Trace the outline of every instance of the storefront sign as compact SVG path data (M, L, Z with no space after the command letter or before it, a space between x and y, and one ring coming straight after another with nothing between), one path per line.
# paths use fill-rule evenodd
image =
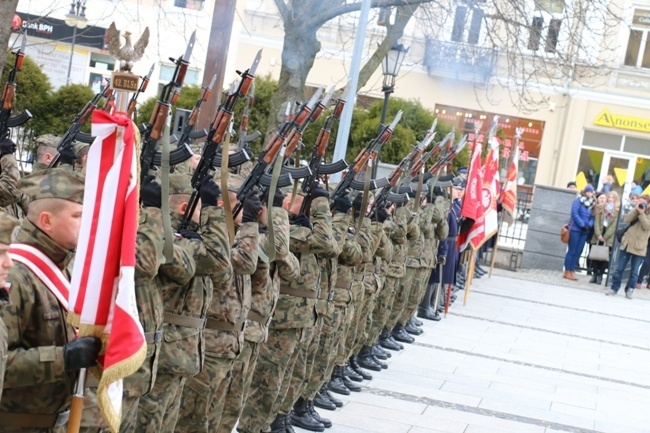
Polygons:
M606 127L644 132L650 132L650 118L643 118L613 114L606 109L604 109L594 121L595 125Z

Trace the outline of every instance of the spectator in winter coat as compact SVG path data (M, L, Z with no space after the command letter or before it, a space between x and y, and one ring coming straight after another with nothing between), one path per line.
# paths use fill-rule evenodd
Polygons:
M593 185L588 184L577 198L573 201L569 223L570 235L568 245L568 250L565 257L564 268L565 266L564 278L571 280L578 280L574 272L594 222L594 218L592 214L592 208L595 202Z

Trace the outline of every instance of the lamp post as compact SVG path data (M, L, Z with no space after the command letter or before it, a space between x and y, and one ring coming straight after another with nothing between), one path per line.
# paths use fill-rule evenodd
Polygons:
M382 87L382 91L384 94L384 100L381 114L380 125L380 131L384 126L386 119L389 98L390 94L394 92L395 81L407 52L409 48L405 48L401 43L396 43L388 52L382 61L382 72L384 76ZM372 177L376 179L381 148L379 148L377 154L377 159L372 167Z
M65 17L65 22L69 27L73 27L73 32L67 76L66 84L70 84L71 71L74 53L74 50L76 41L77 29L82 29L86 27L88 23L88 21L85 15L86 7L86 0L73 0L71 4L71 8L69 12Z

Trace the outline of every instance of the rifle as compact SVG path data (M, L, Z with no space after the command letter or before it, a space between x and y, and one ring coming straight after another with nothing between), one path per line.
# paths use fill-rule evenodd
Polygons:
M409 173L403 179L397 191L400 194L412 192L411 184L431 157L435 156L445 147L448 142L454 138L455 134L454 127L451 132L446 135L444 139L433 147L427 152L422 154L421 158L412 165Z
M172 150L170 153L170 165L173 166L182 163L191 157L194 153L188 144L193 138L194 128L198 119L202 103L208 99L212 91L216 78L216 73L207 87L203 87L202 92L195 104L186 122L183 127L180 137L176 140L178 144L176 149ZM162 162L162 153L157 151L154 156L153 162L154 166L160 166Z
M136 108L137 98L141 93L146 91L149 82L155 66L155 62L151 67L147 75L141 77L141 81L138 90L132 96L129 102L127 109L127 115L129 118L133 118Z
M250 110L252 109L254 102L254 97L255 87L254 83L253 83L246 98L246 103L240 124L239 135L239 149L249 149L248 143L262 136L258 130L249 135L248 133Z
M162 89L142 138L141 168L140 179L142 184L148 173L149 169L153 167L154 158L156 151L156 146L159 140L162 136L166 120L172 105L176 103L179 95L178 90L182 85L188 68L190 58L194 45L196 36L194 31L188 43L185 53L177 59L169 58L176 66L172 79Z
M353 163L352 167L341 180L331 195L332 203L338 196L347 194L346 190L351 187L356 190L363 190L364 183L360 181L355 181L355 177L366 169L368 160L376 155L377 151L391 136L397 124L404 113L400 110L390 124L382 128L377 136L367 144L367 146L358 154ZM374 188L386 185L379 185L375 181Z
M14 66L9 72L7 82L5 86L2 102L2 106L0 110L0 138L4 138L9 136L9 128L17 127L25 123L33 117L31 113L27 110L17 116L11 117L15 93L17 85L16 80L16 76L22 69L26 45L26 34L24 31L21 46L14 54L16 56Z
M316 121L328 103L334 91L334 86L332 86L325 96L317 102L313 109L309 109L309 103L303 105L304 109L302 107L295 119L295 123L286 138L288 155L285 155L288 159L297 147L298 143L301 142L304 131L309 124ZM312 100L320 96L322 92L322 88L319 88L312 98Z
M107 97L113 93L113 89L110 86L110 80L104 88L91 99L74 118L72 123L64 135L62 136L57 145L57 153L49 163L48 168L56 167L59 165L60 155L66 149L73 146L73 143L77 138L81 132L80 131L83 126L88 120L96 108L103 97ZM95 139L92 137L91 144Z
M459 141L455 148L453 148L432 165L428 172L424 174L424 181L427 182L432 178L438 174L438 172L442 167L450 162L463 150L467 143L467 135L463 135Z
M408 196L405 194L400 195L390 194L390 190L398 183L403 173L410 167L413 154L418 151L417 147L413 152L402 160L398 166L394 168L388 178L388 184L383 187L380 192L376 194L375 199L368 215L368 218L373 218L375 215L378 209L385 206L387 202L402 202L408 201Z
M223 141L233 116L235 104L239 97L245 97L252 85L256 69L261 59L261 54L262 50L259 50L250 68L243 72L237 71L241 78L240 82L237 88L228 94L224 102L220 107L210 128L207 139L202 152L201 158L193 175L191 181L193 190L189 200L188 205L179 225L179 230L187 228L189 223L198 203L201 184L204 178L208 176L211 170L215 168L214 163L215 157Z
M300 213L309 215L311 204L311 196L313 189L314 182L318 179L321 173L329 175L345 170L348 166L344 159L331 164L322 164L322 160L325 155L331 132L331 128L335 120L339 120L346 102L349 97L348 93L350 92L349 86L351 82L348 82L340 97L336 102L333 112L327 117L320 131L313 149L309 167L312 174L303 180L302 189L305 196L301 207Z

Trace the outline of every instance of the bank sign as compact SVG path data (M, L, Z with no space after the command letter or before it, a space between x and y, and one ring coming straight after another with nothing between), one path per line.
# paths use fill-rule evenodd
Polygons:
M650 133L650 118L643 118L613 114L606 109L604 109L597 117L594 121L594 125L619 129L623 129Z

